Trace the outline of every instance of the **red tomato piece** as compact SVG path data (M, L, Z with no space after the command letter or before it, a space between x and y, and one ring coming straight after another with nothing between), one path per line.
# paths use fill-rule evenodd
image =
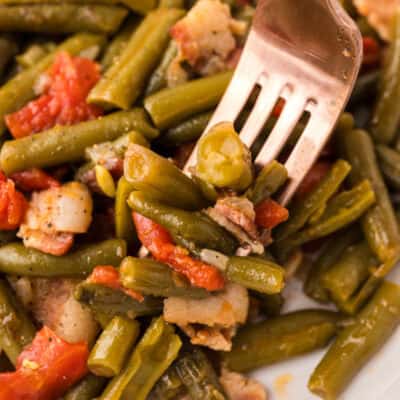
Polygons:
M12 180L8 179L0 171L0 230L13 230L19 227L24 217L28 204L23 194L16 190L14 182Z
M53 400L58 398L64 394L68 389L88 373L87 365L87 361L89 354L87 343L70 344L60 338L51 330L47 327L43 327L36 335L33 341L20 355L17 362L16 372L0 374L0 400Z
M61 52L57 56L53 64L48 73L49 81L43 95L29 103L17 112L10 114L5 117L6 124L14 137L18 138L30 135L34 133L49 129L56 125L68 125L96 118L102 114L101 108L86 103L86 99L90 90L97 83L100 78L100 69L99 65L88 59L77 57L71 57L67 52Z
M331 162L321 161L315 164L311 169L302 182L297 190L296 195L297 198L302 198L313 190L321 181L329 171L331 167Z
M51 188L60 186L60 182L49 175L42 170L37 168L32 168L32 169L12 174L11 178L21 190L29 192L34 191L46 190Z
M97 266L92 272L90 276L87 278L87 282L98 284L109 287L114 289L121 290L136 300L141 302L144 300L143 296L139 293L131 289L126 288L121 284L120 277L118 270L112 266Z
M375 66L380 63L381 55L381 49L376 39L372 37L366 36L367 37L363 37L363 65L368 66Z
M218 269L199 260L192 258L189 254L187 250L175 245L169 232L164 228L153 221L139 214L134 212L133 218L138 234L138 236L143 245L147 248L155 259L159 261L167 264L177 272L187 277L193 286L201 287L211 291L220 290L224 288L224 278Z
M258 226L264 228L268 229L272 229L278 225L286 221L289 217L289 213L287 209L278 203L271 199L266 199L260 203L255 207L256 217L255 221Z

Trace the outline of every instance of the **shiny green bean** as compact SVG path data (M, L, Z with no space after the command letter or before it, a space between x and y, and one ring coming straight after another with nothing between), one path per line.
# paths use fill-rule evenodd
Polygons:
M90 371L97 376L110 377L116 376L122 370L124 363L128 357L139 335L140 327L137 321L125 318L120 316L115 316L100 335L90 353L87 364Z
M144 104L154 123L161 129L166 129L176 125L199 113L212 109L216 106L227 88L233 73L229 71L209 77L197 79L170 89L164 89L146 98Z
M400 189L400 153L396 150L389 147L385 145L376 145L376 151L379 162L379 166L383 175L385 179L389 185L396 189Z
M169 30L178 19L183 16L183 11L175 9L159 9L150 13L133 33L126 46L115 64L108 69L104 75L90 93L88 97L88 102L99 105L106 109L111 109L118 108L127 110L135 102L142 92L151 73L157 65L168 43L169 37Z
M24 69L29 68L33 66L47 55L48 55L51 50L46 46L42 44L35 43L31 45L20 55L16 56L16 60L19 66Z
M75 4L27 4L25 5L4 5L0 7L0 31L5 32L30 32L50 34L56 34L82 32L87 32L105 34L110 34L116 31L128 13L124 7L95 4L91 5Z
M21 243L11 243L0 247L0 271L5 274L38 277L83 277L91 273L94 268L99 265L111 265L118 266L121 261L126 255L126 245L123 240L111 239L102 242L87 246L63 256L54 256L46 254L34 249L27 248Z
M98 143L116 139L122 135L132 130L137 130L148 137L156 137L159 132L149 125L143 110L137 108L129 111L123 111L110 114L101 118L69 126L57 126L47 131L23 138L5 142L0 153L0 161L1 169L7 174L36 167L40 168L58 165L68 162L81 161L84 157L86 148Z
M309 380L308 387L314 393L327 400L335 400L351 380L362 368L366 363L383 345L396 329L400 322L400 286L389 282L384 282L371 300L359 314L354 323L340 332L336 340L322 359Z
M174 332L174 328L166 323L161 316L157 319L154 319L137 346L122 372L111 380L98 400L126 400L130 399L141 400L145 400L150 391L156 382L162 375L176 358L180 349L182 344L180 339Z
M170 161L146 148L136 145L131 145L126 153L124 165L124 175L127 181L132 184L135 188L148 194L167 204L189 210L203 209L208 204L197 185Z

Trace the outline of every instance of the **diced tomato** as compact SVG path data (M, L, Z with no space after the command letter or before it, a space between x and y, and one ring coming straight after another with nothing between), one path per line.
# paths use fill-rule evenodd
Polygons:
M272 229L278 225L286 221L289 217L289 213L287 209L278 203L271 199L266 199L260 203L255 207L256 217L255 221L258 226L264 228L268 229Z
M379 45L379 44L375 38L367 36L368 37L363 37L363 65L366 66L375 66L380 63L381 55L381 49Z
M118 270L112 266L97 266L92 272L90 276L87 278L87 282L98 284L109 287L114 289L121 290L136 300L140 301L140 302L144 300L143 296L139 293L131 289L126 288L121 284L120 277Z
M0 230L13 230L20 226L24 217L28 204L23 194L16 190L14 182L10 179L7 179L4 174L0 172Z
M88 59L76 57L72 58L67 52L61 52L57 56L53 64L48 73L49 81L44 93L37 99L30 102L25 107L14 113L8 115L4 118L10 131L15 138L27 136L50 128L56 125L70 125L79 122L96 118L102 114L101 108L86 103L86 99L90 90L97 82L100 78L100 69L99 65Z
M224 286L224 279L221 273L215 267L193 258L189 255L188 251L174 244L171 236L167 230L153 221L139 214L134 212L133 218L138 234L138 236L143 245L147 248L155 259L159 261L167 264L177 272L187 277L193 286L201 287L210 291L221 290Z
M70 344L60 338L51 330L47 327L43 327L36 335L32 343L19 355L16 367L16 372L6 373L0 374L0 400L54 400L60 397L73 385L88 373L87 362L89 354L87 343Z
M42 170L37 168L15 173L11 175L11 178L20 189L27 192L34 191L44 190L60 186L60 182L49 175Z
M328 172L331 167L331 163L324 161L320 161L315 164L306 176L302 182L297 190L296 195L297 198L301 198L309 193L318 185Z

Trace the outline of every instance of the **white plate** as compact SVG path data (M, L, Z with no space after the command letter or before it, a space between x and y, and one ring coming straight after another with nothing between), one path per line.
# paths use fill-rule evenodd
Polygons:
M399 328L378 354L374 356L371 360L353 380L348 388L339 400L400 400L400 330ZM316 400L320 399L309 392L307 388L307 382L314 369L323 355L325 351L317 351L312 354L296 358L292 360L267 367L254 372L252 376L262 382L268 389L270 395L269 400ZM303 294L300 282L294 279L285 290L286 302L284 312L319 306L318 304L309 299Z

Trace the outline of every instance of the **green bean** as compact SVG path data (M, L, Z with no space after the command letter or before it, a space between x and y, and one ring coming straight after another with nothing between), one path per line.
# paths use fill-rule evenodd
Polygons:
M5 127L4 116L18 110L26 104L27 102L35 97L34 85L39 75L48 69L52 64L57 53L61 51L66 51L72 55L77 55L86 49L93 48L97 48L100 50L104 43L104 37L98 35L81 33L68 39L61 44L51 53L34 66L25 70L17 75L0 88L0 134L5 133Z
M400 189L400 153L396 150L384 145L376 145L376 151L379 162L379 166L381 171L389 185L396 189Z
M340 319L340 315L334 312L319 310L302 310L271 319L264 322L246 326L240 330L233 340L233 347L231 352L221 354L221 356L227 367L232 370L241 372L250 370L277 362L324 347L334 335L337 330L337 323Z
M170 161L155 153L141 146L135 145L131 145L126 153L124 165L124 175L127 181L133 185L136 190L141 190L170 205L190 210L203 209L207 204L200 190L195 183Z
M359 104L364 102L375 96L378 88L378 84L380 76L380 71L373 71L360 76L356 82L356 84L349 101L349 107L352 108Z
M326 203L338 189L351 170L351 166L345 160L338 160L317 187L303 199L296 202L289 208L290 215L290 219L276 230L276 240L280 241L297 232L303 227L314 213L326 204Z
M191 400L226 400L227 398L220 384L215 371L203 351L198 348L194 348L182 355L176 362L176 370L186 389Z
M309 272L305 283L304 290L307 295L317 301L322 302L329 302L329 295L326 289L322 285L321 280L325 273L329 273L330 269L336 264L339 258L346 249L356 241L359 239L361 234L358 227L354 227L344 232L339 232L331 238L323 249L322 252L314 262Z
M157 127L164 129L172 127L197 114L214 108L218 103L227 88L233 73L229 71L209 77L197 79L170 89L164 89L146 98L144 102L146 109L149 113Z
M219 188L229 188L238 191L242 191L248 188L253 180L253 175L250 151L241 140L235 130L232 123L228 122L223 122L211 128L206 134L201 137L197 147L197 156L196 173L202 180Z
M252 292L252 294L259 303L261 311L269 317L275 317L280 315L281 310L284 303L284 296L280 293L272 295L266 295L259 292Z
M175 41L171 40L158 66L152 74L150 78L145 93L146 97L147 96L151 95L167 87L167 75L168 69L173 59L177 56L178 52L177 46Z
M149 400L175 400L185 393L185 388L182 381L178 375L174 362L162 377L157 382L149 396Z
M57 34L64 33L72 33L84 31L88 32L110 34L117 30L128 12L125 8L117 6L99 5L57 4L38 4L30 5L14 5L8 6L4 5L0 7L0 31L5 32L29 32Z
M22 305L17 300L8 285L4 280L0 280L0 317L2 322L0 326L0 347L6 354L8 358L15 367L18 356L26 345L30 344L35 335L35 327L25 312Z
M127 20L123 27L115 36L111 41L107 47L103 55L101 61L101 65L104 72L109 68L116 62L123 51L126 47L132 34L137 27L139 21L135 18L131 18Z
M366 242L359 242L345 249L339 260L324 273L321 279L324 288L328 290L331 297L336 303L341 304L349 300L361 285L369 276L371 270L380 263L372 252Z
M190 176L192 179L198 187L206 200L210 202L210 204L214 204L218 200L219 194L217 190L213 185L208 182L206 182L199 177L195 175Z
M173 237L179 236L184 238L188 241L194 243L196 247L201 249L205 248L219 251L230 256L236 251L237 243L233 236L224 229L205 214L201 212L190 212L164 205L142 192L132 192L128 200L128 204L133 210L165 227L169 231Z
M375 108L373 117L371 123L371 134L375 141L384 144L390 144L395 138L400 120L400 111L396 105L400 100L400 76L399 72L400 66L400 11L396 11L394 19L395 23L394 28L394 39L391 45L387 62L385 66L382 78L381 86Z
M76 385L67 392L64 397L64 400L93 400L96 396L100 395L102 391L106 384L106 379L102 377L97 376L89 374L84 378Z
M81 248L64 256L54 256L46 254L34 249L27 248L21 243L11 243L0 247L0 271L5 274L38 277L83 277L91 273L94 268L99 265L109 265L118 266L121 261L126 255L126 245L123 240L111 239L102 242Z
M285 284L285 270L274 262L259 258L253 257L238 257L234 256L229 258L226 273L227 278L231 281L239 284L247 288L269 295L280 293L283 289Z
M33 66L47 55L49 54L50 50L43 45L36 43L31 45L20 55L16 56L16 60L19 66L25 69Z
M159 9L148 15L135 31L115 64L108 69L103 77L92 90L88 97L88 102L96 104L108 109L119 108L127 110L135 102L142 92L148 78L153 70L157 65L168 43L169 37L169 31L172 26L183 14L183 10L171 9Z
M174 328L166 323L161 316L157 319L154 319L150 326L145 333L122 372L111 380L99 400L126 400L130 399L141 400L145 400L150 391L156 382L176 358L180 349L182 344L180 339L174 332Z
M70 126L57 126L49 130L30 136L15 140L5 142L0 153L0 161L1 169L7 174L36 167L40 168L58 165L68 162L81 161L84 157L86 148L95 144L115 139L127 132L135 129L150 137L156 136L158 132L148 124L143 109L133 109L130 111L113 113L104 117Z
M132 217L130 208L127 203L128 198L130 194L134 189L132 185L126 181L126 179L122 176L118 182L116 195L115 202L115 233L116 237L120 239L124 239L127 243L129 248L133 245L137 243L137 237Z
M142 302L136 300L121 290L111 288L98 284L83 282L77 286L74 295L77 300L91 309L95 315L100 315L104 321L107 321L107 316L110 320L116 316L121 316L132 319L142 316L153 315L159 314L162 310L163 303L161 299L155 298L147 295Z
M112 377L120 373L127 358L139 335L140 327L138 322L136 321L119 316L115 316L103 331L92 349L87 363L89 370L97 376Z
M367 178L371 183L376 196L376 204L369 210L363 216L361 220L363 230L366 238L371 248L382 262L398 258L400 254L400 234L395 215L387 190L378 167L373 145L371 138L365 131L357 130L348 130L344 129L338 132L340 144L344 154L352 166L352 171L349 178L354 185ZM387 272L386 268L382 272L383 275Z
M288 177L288 173L284 165L274 160L263 167L251 188L246 193L247 197L255 204L257 204L276 193L282 186L286 181Z
M324 237L345 227L357 220L371 208L377 199L369 181L365 180L352 189L348 191L341 192L330 200L322 214L315 223L307 227L303 230L293 235L279 244L279 249L286 249L287 252L294 248L310 241Z
M18 51L18 44L14 36L8 34L4 34L0 36L0 78L2 77L7 67L11 61Z
M194 116L176 126L169 129L159 138L159 142L162 146L169 147L176 147L188 143L196 141L201 135L205 130L212 115L212 112L206 112Z
M168 266L151 259L127 257L122 262L120 268L120 273L121 281L124 287L131 289L143 294L164 297L177 297L204 298L209 296L209 293L204 289L192 287L188 281L181 275L175 272Z
M338 337L320 362L310 378L308 386L312 392L328 400L335 400L354 376L361 370L364 365L383 345L392 334L400 322L400 287L390 282L384 282L371 300L360 313L354 323L339 333Z

